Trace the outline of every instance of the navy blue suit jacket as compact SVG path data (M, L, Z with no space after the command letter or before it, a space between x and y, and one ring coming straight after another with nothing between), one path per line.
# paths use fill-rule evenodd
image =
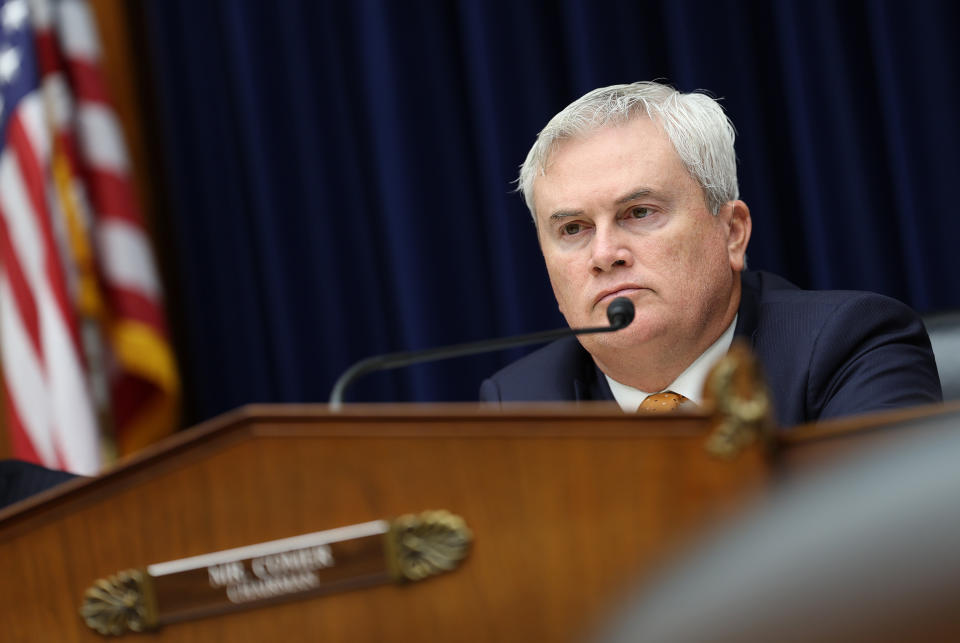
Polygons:
M76 477L75 475L65 472L48 469L31 463L17 460L0 460L0 508L26 498L34 494Z
M747 271L741 275L742 293L735 335L748 341L762 364L774 401L779 425L786 426L857 413L936 402L942 399L939 378L927 333L919 317L904 304L878 294L853 291L805 291L771 273ZM480 397L486 402L614 400L609 385L589 355L574 337L558 340L505 367L481 384Z

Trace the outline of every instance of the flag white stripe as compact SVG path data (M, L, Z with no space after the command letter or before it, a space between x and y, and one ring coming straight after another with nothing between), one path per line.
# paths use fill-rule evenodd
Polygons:
M35 30L42 31L50 28L52 21L52 9L50 0L30 0L30 11L33 26Z
M153 300L160 297L160 286L153 268L151 250L142 230L124 221L113 219L102 220L98 230L99 251L108 282L118 287L137 291Z
M0 203L6 218L11 244L19 258L19 262L31 291L35 292L45 281L43 262L45 258L41 234L36 225L36 218L33 206L26 192L20 169L19 159L14 148L8 144L0 157Z
M19 102L16 116L22 124L31 147L41 167L46 167L50 160L51 141L45 121L44 104L38 92L32 92Z
M99 439L95 412L92 406L91 392L88 388L83 367L68 327L59 310L49 288L43 288L38 298L42 314L43 347L48 378L53 429L67 468L72 472L84 475L95 475L100 467Z
M130 166L119 122L114 113L105 106L90 102L82 102L78 104L77 117L77 135L83 157L93 165L124 175L128 173Z
M45 263L46 250L38 223L38 216L26 191L16 149L8 144L0 157L0 200L13 246L36 304L42 356L34 358L41 373L45 373L45 386L39 390L47 395L39 400L28 393L37 394L36 387L22 393L8 380L8 384L19 411L31 419L23 421L37 450L44 458L53 457L53 445L57 445L70 471L90 475L98 472L100 461L96 422L85 380L83 365L66 320L52 290ZM4 365L20 366L19 357L11 359L10 355L21 349L4 339ZM33 407L46 408L45 423L37 425L37 416L31 415ZM19 338L16 343L30 342L26 330L21 325L19 334L14 327L13 335Z
M8 278L5 272L0 275L0 335L3 353L2 367L6 385L10 392L10 403L15 406L19 418L36 452L47 466L57 466L56 457L48 412L47 393L42 366L27 332L22 323L22 318L16 304Z
M63 49L67 57L81 59L90 62L97 62L100 57L100 48L94 18L90 9L86 2L81 0L61 0L59 7L60 12L57 22L57 27Z

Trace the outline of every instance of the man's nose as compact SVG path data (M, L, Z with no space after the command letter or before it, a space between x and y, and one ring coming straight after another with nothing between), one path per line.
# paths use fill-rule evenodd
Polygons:
M630 266L633 262L633 256L627 244L626 233L613 224L609 226L600 226L596 229L592 245L592 268L595 273L601 273L611 270L617 266Z

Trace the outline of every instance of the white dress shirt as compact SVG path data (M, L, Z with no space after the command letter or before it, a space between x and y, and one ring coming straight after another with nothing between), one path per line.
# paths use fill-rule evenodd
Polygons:
M723 334L670 384L663 391L670 391L684 396L698 406L702 401L703 387L710 370L722 356L726 354L732 342L738 316L736 316ZM610 387L615 399L623 411L630 413L636 412L642 402L649 396L662 391L658 391L651 393L642 391L616 381L604 374Z

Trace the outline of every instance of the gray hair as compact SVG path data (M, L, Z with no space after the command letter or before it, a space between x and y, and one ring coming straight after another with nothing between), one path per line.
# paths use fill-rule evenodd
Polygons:
M722 205L739 197L734 144L736 130L718 102L704 93L682 93L667 85L655 82L638 82L595 89L572 103L551 119L538 136L519 171L518 186L536 222L533 201L533 186L536 176L545 174L549 158L560 141L577 137L606 126L626 123L643 110L647 116L660 124L691 175L703 187L706 206L716 215Z

